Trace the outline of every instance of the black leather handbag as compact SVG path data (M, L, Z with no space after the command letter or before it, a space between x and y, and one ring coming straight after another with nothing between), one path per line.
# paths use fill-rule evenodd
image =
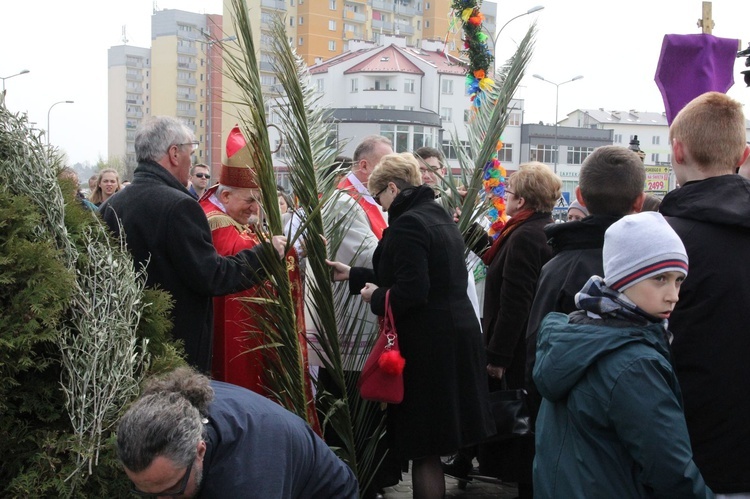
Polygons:
M489 393L489 400L492 413L497 429L496 435L489 440L491 441L502 441L533 434L530 419L530 412L526 401L527 393L525 389L515 389L511 390L502 390Z

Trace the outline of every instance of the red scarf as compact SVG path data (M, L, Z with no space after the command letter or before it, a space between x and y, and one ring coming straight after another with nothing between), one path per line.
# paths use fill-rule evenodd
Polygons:
M384 218L380 207L369 202L358 191L348 178L344 178L338 185L337 188L342 190L351 195L354 199L364 211L369 222L373 233L379 241L381 239L384 231L387 227L387 223Z
M530 209L524 209L512 217L510 219L505 225L492 245L482 256L482 261L489 266L499 251L504 241L509 237L510 233L527 220L536 212Z

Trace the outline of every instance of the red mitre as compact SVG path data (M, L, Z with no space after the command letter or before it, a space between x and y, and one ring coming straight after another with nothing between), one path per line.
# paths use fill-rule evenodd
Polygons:
M226 146L226 158L222 163L223 167L219 179L219 184L231 187L240 188L257 188L259 187L254 169L254 162L252 154L240 129L236 124L229 134Z

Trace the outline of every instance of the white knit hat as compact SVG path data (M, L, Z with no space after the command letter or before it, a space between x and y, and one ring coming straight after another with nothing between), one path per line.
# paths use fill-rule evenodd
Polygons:
M637 283L655 275L670 271L680 272L687 276L688 268L688 258L683 243L661 214L656 212L643 212L624 217L609 227L605 234L603 251L604 281L608 287L621 292Z

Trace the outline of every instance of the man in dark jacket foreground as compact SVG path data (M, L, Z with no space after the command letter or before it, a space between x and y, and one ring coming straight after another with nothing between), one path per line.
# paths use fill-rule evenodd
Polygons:
M683 241L691 264L691 273L682 286L681 298L669 323L674 335L673 349L677 374L684 395L686 419L697 464L708 484L717 494L750 494L750 399L748 395L750 338L750 266L746 263L750 250L750 181L734 173L750 154L746 141L746 125L741 104L723 94L712 92L697 97L678 114L671 126L672 164L680 188L666 195L659 209Z
M126 473L133 483L133 491L140 495L216 498L303 499L358 498L358 483L352 472L311 429L304 421L266 398L238 386L214 381L189 369L182 368L152 382L119 422L117 433L117 451Z
M579 177L581 183L576 189L576 198L591 214L582 220L546 226L545 232L555 256L542 267L530 313L526 333L526 385L528 393L527 402L531 410L532 422L536 417L541 400L531 378L536 357L536 343L539 326L549 312L571 313L577 310L574 300L575 296L592 275L603 275L602 252L605 232L610 225L626 215L640 211L644 198L645 169L639 156L633 151L621 146L604 146L598 148L584 160Z
M212 331L212 297L234 293L246 289L263 280L259 256L264 244L228 257L219 256L213 245L209 225L203 210L186 189L195 142L192 132L182 123L172 117L158 116L145 121L135 133L135 148L138 162L132 185L111 198L100 207L100 213L111 230L117 234L124 232L127 245L134 259L137 271L145 268L147 275L147 286L160 288L170 292L174 300L174 307L172 311L173 337L184 341L188 363L203 372L209 372L211 365ZM271 242L282 258L287 238L274 235Z

